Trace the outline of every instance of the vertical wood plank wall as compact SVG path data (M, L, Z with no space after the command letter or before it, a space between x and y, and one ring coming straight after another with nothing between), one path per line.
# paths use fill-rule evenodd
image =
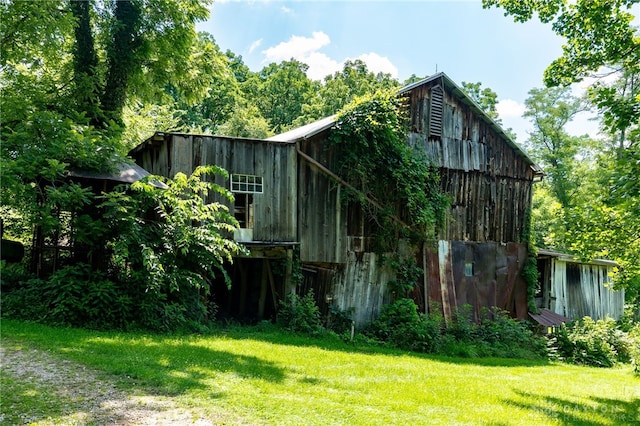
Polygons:
M136 159L141 166L153 174L172 177L178 172L189 174L199 165L215 165L223 168L231 174L236 173L263 176L263 194L254 194L254 226L253 237L256 241L279 242L291 242L297 240L297 200L296 153L294 144L247 139L192 135L167 134L163 143L151 144L143 150L138 151ZM230 183L218 175L214 182L228 189ZM215 195L210 194L209 201L216 199Z
M411 130L409 140L411 144L423 150L428 158L441 170L441 188L453 198L447 225L440 237L445 240L515 242L520 240L524 226L525 213L531 204L533 171L525 158L468 104L445 89L445 99L442 138L428 137L429 99L432 87L438 82L417 87L407 94L410 107Z

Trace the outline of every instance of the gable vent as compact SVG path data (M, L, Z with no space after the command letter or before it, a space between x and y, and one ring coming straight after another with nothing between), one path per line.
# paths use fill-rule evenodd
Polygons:
M434 86L431 91L429 117L429 137L441 138L442 134L443 112L444 96L443 89L439 86Z

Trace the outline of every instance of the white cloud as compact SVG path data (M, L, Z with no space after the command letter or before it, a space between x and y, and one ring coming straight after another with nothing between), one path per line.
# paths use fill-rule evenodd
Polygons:
M360 55L357 59L359 59L366 63L368 70L374 73L378 73L379 72L391 74L392 77L397 78L398 76L398 70L389 59L378 54L374 52L369 53Z
M293 58L308 65L307 76L313 80L321 80L328 75L332 74L342 69L345 62L352 58L346 58L340 62L319 51L329 45L331 41L329 36L325 33L321 31L312 32L312 37L297 36L293 36L287 41L262 51L265 57L263 63L287 61ZM376 73L380 72L388 73L397 78L398 74L398 70L389 59L374 52L369 52L356 57L366 63L369 71Z
M283 6L279 9L285 14L289 14L293 15L294 13L295 12L291 9L285 6Z
M248 51L249 53L250 54L262 44L263 40L264 39L257 39L259 40L255 40L250 46Z
M496 109L499 115L502 119L514 117L521 117L524 112L525 112L526 108L524 104L511 99L504 99L499 101L496 105Z
M311 38L302 36L293 36L287 41L267 49L262 52L265 56L264 62L279 62L288 60L292 58L302 60L316 51L330 43L330 39L328 35L323 32L313 32Z

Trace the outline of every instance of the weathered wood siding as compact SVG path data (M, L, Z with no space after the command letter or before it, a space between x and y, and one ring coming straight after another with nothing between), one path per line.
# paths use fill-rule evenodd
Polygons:
M337 274L331 294L334 304L345 310L353 307L352 319L360 326L370 323L378 316L381 306L390 301L387 285L394 277L393 272L387 267L381 266L379 256L373 253L358 253L349 251L346 264L341 272Z
M341 197L342 187L334 180L305 159L299 157L298 177L298 235L301 243L300 252L302 262L333 263L346 263L347 257L347 208ZM332 156L334 152L326 149L326 141L320 136L300 142L302 151L328 168L335 170L335 162Z
M514 242L520 240L524 224L526 210L530 207L534 172L526 158L496 130L493 124L485 118L467 101L452 92L450 88L445 88L441 137L431 137L428 127L431 90L441 82L437 79L429 84L419 86L406 93L410 108L410 126L409 143L424 150L428 158L441 170L442 189L451 195L453 201L447 226L439 237L446 240Z
M138 164L153 174L172 177L179 172L190 174L198 165L215 165L223 168L231 174L235 173L262 176L263 180L263 194L253 194L254 206L254 220L253 237L254 241L285 242L297 241L297 214L296 210L298 189L297 184L296 169L297 159L294 144L248 139L193 135L166 134L161 141L148 140L147 145L133 153ZM217 175L215 182L229 189L229 182ZM214 200L215 195L211 193L209 201Z
M334 305L345 311L350 310L352 313L351 317L355 322L357 326L363 326L373 321L378 316L381 306L390 302L390 296L387 285L394 277L393 271L389 268L381 265L379 256L370 252L360 252L348 251L346 263L342 264L303 264L303 283L298 293L303 295L313 288L316 300L322 314L327 315L329 311L329 306Z
M624 291L614 291L611 286L609 274L613 266L576 263L555 258L551 258L550 282L550 304L549 309L556 313L576 320L587 315L594 319L603 319L608 316L617 320L621 317L624 307Z

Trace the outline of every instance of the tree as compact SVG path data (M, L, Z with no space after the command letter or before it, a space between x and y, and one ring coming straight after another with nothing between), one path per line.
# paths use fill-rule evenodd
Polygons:
M524 2L516 0L483 0L483 7L501 7L518 22L529 21L536 13L541 22L551 24L552 30L565 39L562 56L552 62L545 71L544 80L548 86L565 86L588 77L596 77L596 82L589 87L588 95L603 117L603 130L609 134L612 143L603 147L603 153L598 160L597 174L600 185L591 192L588 202L575 207L572 212L572 225L567 236L572 242L571 249L586 258L601 256L616 259L623 269L616 276L616 283L627 288L628 301L640 297L640 230L638 226L638 207L640 200L638 165L640 138L640 100L638 80L640 73L640 39L638 28L632 25L633 17L632 8L638 4L637 0L580 0L569 2L562 0L533 0ZM614 77L614 83L606 83L603 77Z
M302 114L302 106L310 100L316 88L313 82L307 77L306 73L308 66L294 59L277 64L272 63L263 68L253 79L248 79L243 85L246 94L249 99L253 98L261 114L270 124L272 130L277 133L287 130L296 118Z
M201 53L198 60L198 64L193 64L201 70L200 63L207 63L213 74L202 83L206 85L206 95L201 99L195 102L189 98L184 98L177 90L171 90L172 95L180 110L180 124L185 130L198 132L215 133L220 126L232 117L237 105L241 102L242 94L239 82L234 73L229 57L221 52L213 37L209 33L201 32L198 36L195 50Z
M463 82L462 85L463 90L481 107L486 114L497 122L500 122L498 113L496 108L498 95L494 91L489 88L482 88L482 83L478 82L474 83Z
M344 64L342 70L326 77L314 96L303 108L303 114L295 123L300 125L335 114L356 98L372 94L379 90L386 90L397 89L399 85L398 81L389 74L370 72L363 60L347 60Z
M580 178L577 174L577 164L576 156L580 153L584 157L588 137L577 137L571 136L565 131L565 127L579 112L584 111L583 102L571 95L569 88L559 88L537 89L529 90L529 97L525 102L527 109L524 114L525 118L530 118L534 127L527 144L530 153L539 164L546 170L547 178L551 192L559 202L563 208L571 207L573 198L579 183Z
M224 274L223 264L239 249L229 237L237 223L219 204L204 205L202 195L211 190L228 196L223 189L200 182L201 169L191 177L179 176L167 183L168 189L161 192L141 183L105 195L67 179L71 169L86 169L109 173L149 121L169 127L176 125L177 109L161 103L176 98L186 108L205 96L227 67L224 58L206 35L197 40L194 23L207 17L209 0L111 0L46 2L9 1L0 3L1 45L0 73L2 121L0 125L0 155L2 214L23 224L9 229L37 228L39 240L65 232L64 240L87 248L71 265L60 265L53 275L24 283L31 295L56 295L41 313L53 312L67 324L80 325L99 310L106 315L90 318L92 325L120 318L119 326L128 326L134 311L157 323L147 325L166 330L186 320L198 322L207 316L199 297L206 293L213 273ZM122 132L125 123L136 129ZM34 297L21 304L26 309ZM96 299L71 297L79 294Z

